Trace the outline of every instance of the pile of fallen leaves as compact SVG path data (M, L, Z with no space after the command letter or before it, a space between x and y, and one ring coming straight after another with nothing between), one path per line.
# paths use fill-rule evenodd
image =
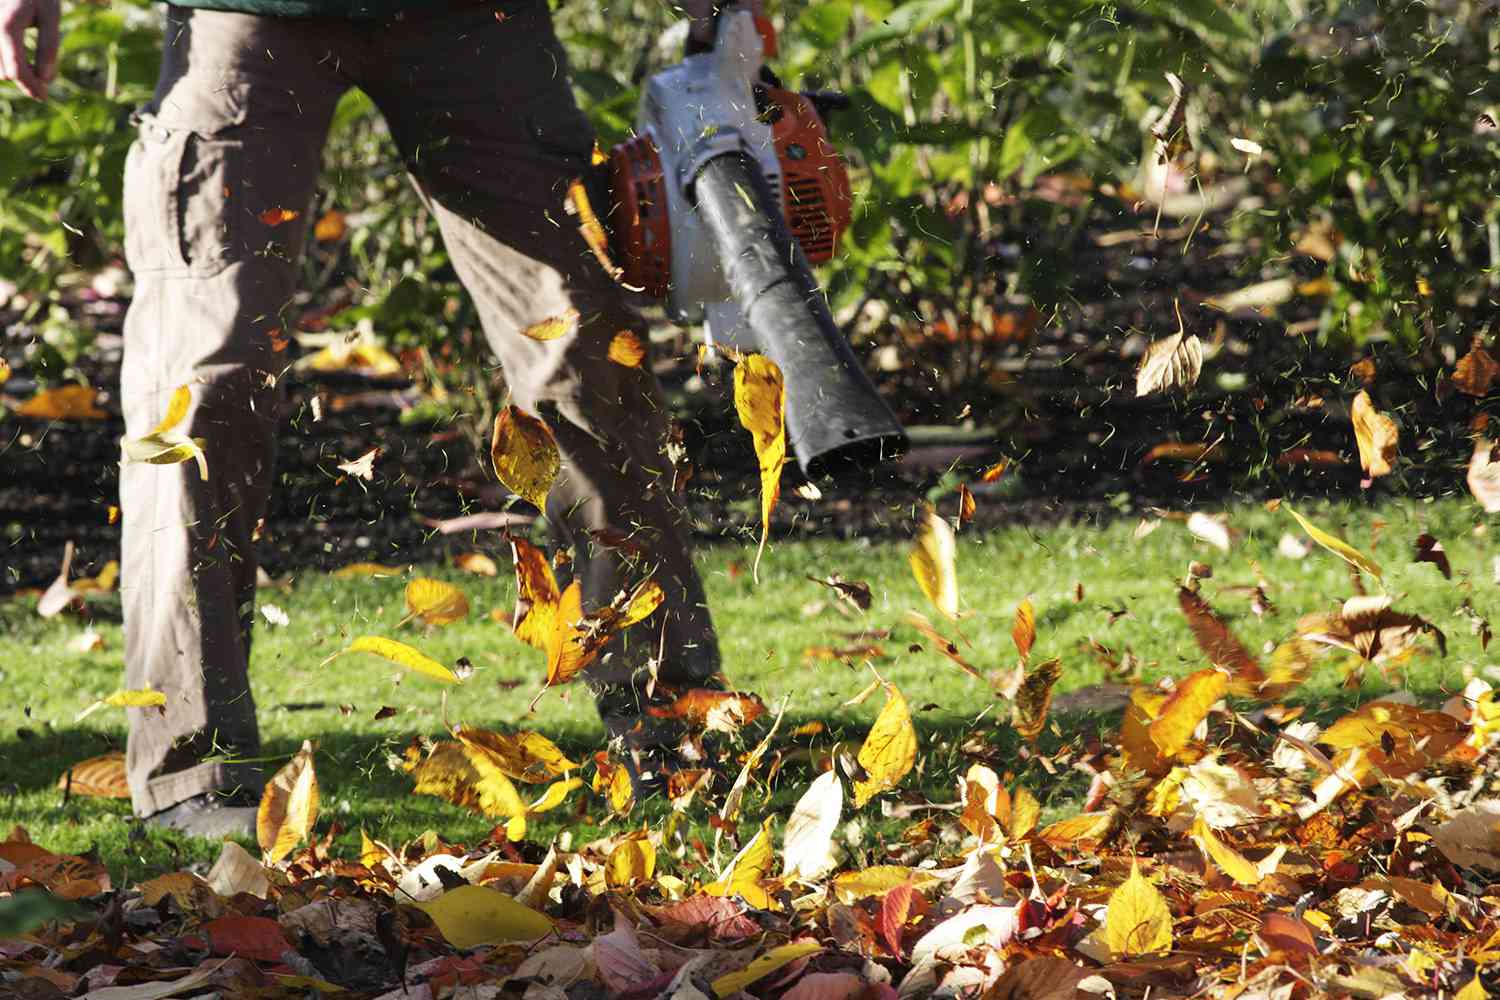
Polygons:
M452 727L447 740L415 740L395 766L410 773L415 789L501 820L483 845L452 845L433 833L396 848L362 833L358 859L333 856L336 822L319 831L315 747L308 743L270 781L258 811L259 858L230 841L207 872L176 871L121 888L95 859L50 853L17 827L0 846L0 985L9 997L150 1000L175 996L448 998L783 998L801 1000L942 996L991 998L1486 996L1500 957L1500 803L1500 697L1480 678L1439 708L1421 708L1402 694L1368 703L1323 728L1280 700L1322 659L1384 669L1445 641L1427 621L1395 611L1388 596L1355 596L1336 612L1309 616L1261 663L1198 590L1199 566L1179 589L1179 604L1207 665L1179 679L1129 688L1120 729L1110 741L1077 740L1048 757L1034 743L1047 724L1057 663L1031 664L1037 616L1029 600L1016 611L1016 668L983 674L926 620L916 620L929 639L1010 705L1025 757L1047 770L1082 769L1093 781L1079 812L1044 825L1039 800L1022 784L979 761L938 802L898 791L921 757L921 740L901 691L877 677L864 697L883 692L886 701L863 742L808 755L752 695L686 691L669 710L741 743L732 784L707 766L670 775L667 819L641 825L628 769L606 752L575 762L542 734ZM538 553L516 543L523 604L516 632L548 653L549 677L580 661L643 599L638 592L590 627L570 612ZM527 842L527 818L593 796L613 814L618 832L587 844ZM949 522L932 515L912 552L915 575L940 612L958 614ZM789 815L745 816L749 791L804 772L811 775ZM1376 581L1382 568L1354 547L1297 516L1309 538ZM453 594L417 593L412 614L456 614ZM910 825L883 839L860 832L875 808ZM696 839L684 819L709 811L714 844ZM862 585L833 577L823 583L858 608ZM79 765L75 779L86 784L100 767ZM971 759L986 760L989 747L965 745Z
M358 859L334 856L337 822L320 829L315 746L307 743L269 782L257 813L260 856L227 842L211 870L168 873L122 888L94 858L53 854L17 827L0 846L0 985L9 997L150 1000L171 997L596 998L851 1000L855 998L1298 997L1485 996L1500 955L1500 771L1500 696L1477 676L1443 706L1424 709L1402 694L1368 703L1325 727L1282 701L1321 663L1341 667L1351 681L1447 646L1443 633L1378 592L1383 570L1370 556L1287 508L1306 538L1282 539L1303 556L1315 544L1348 564L1354 595L1332 610L1308 615L1263 660L1245 646L1198 588L1213 569L1193 562L1176 596L1204 662L1182 678L1124 686L1118 733L1042 752L1061 663L1032 663L1037 617L1030 599L1015 612L1013 668L989 669L919 614L909 622L972 680L984 699L1009 703L1011 759L977 731L962 747L972 766L937 802L900 787L922 762L922 741L902 692L874 671L885 629L866 629L830 655L867 664L875 678L855 702L884 693L884 706L860 744L796 745L821 730L817 722L786 733L755 696L731 691L683 690L651 710L692 724L651 822L638 819L644 772L605 750L576 762L542 734L452 726L446 739L417 739L391 765L409 774L414 789L497 820L485 844L448 844L436 832L395 848L362 832ZM575 678L664 599L648 576L599 609L583 607L577 582L561 588L545 555L520 538L511 539L519 603L496 617L546 657L544 690ZM500 480L542 506L559 467L547 425L512 407L496 420L492 458ZM778 374L770 364L740 361L735 400L761 460L763 521L774 503L785 453ZM948 623L961 621L956 536L975 508L964 487L953 519L925 510L909 561L922 592ZM1006 768L1020 761L1054 775L1079 769L1092 779L1079 813L1044 824L1040 801ZM180 389L153 434L125 446L130 461L212 463L178 427L192 400ZM591 797L610 812L613 835L578 845L566 831L546 846L527 839L531 817L566 807L586 816ZM407 620L437 628L469 614L468 598L455 585L419 578L406 584ZM459 685L466 677L402 641L369 634L334 655L372 654L434 681ZM1395 426L1358 399L1353 424L1369 477L1389 471ZM118 757L84 762L64 775L65 793L121 795ZM806 780L788 816L749 816L750 792ZM1232 534L1226 522L1198 513L1143 521L1141 532L1180 518L1194 535L1227 552ZM869 586L834 575L819 581L850 616L871 608ZM1478 441L1470 474L1474 495L1491 510L1494 446ZM89 589L64 568L44 610L57 614ZM166 710L160 691L119 691L95 705ZM1440 542L1424 534L1414 557L1450 572ZM1192 351L1161 366L1166 381L1196 377ZM868 834L876 809L883 820L909 823L890 836ZM707 815L714 843L697 838L690 820ZM1250 589L1257 615L1271 606L1264 584ZM1490 628L1465 602L1482 649ZM1122 659L1111 672L1128 681L1137 673ZM595 541L629 550L627 535Z

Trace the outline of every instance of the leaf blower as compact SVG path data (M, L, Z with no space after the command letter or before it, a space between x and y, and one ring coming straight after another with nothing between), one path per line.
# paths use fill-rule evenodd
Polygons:
M737 4L719 14L713 48L692 54L647 80L639 107L636 136L614 147L609 158L611 232L622 281L665 300L674 321L704 324L707 342L768 355L784 373L786 435L805 473L814 476L869 468L905 450L906 436L891 410L879 397L832 316L810 266L829 260L850 220L851 190L845 163L829 141L823 115L846 100L840 95L804 94L783 89L764 63L776 50L771 24Z

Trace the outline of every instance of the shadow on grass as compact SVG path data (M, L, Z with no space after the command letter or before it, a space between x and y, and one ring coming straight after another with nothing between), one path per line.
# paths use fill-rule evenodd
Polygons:
M1121 712L1056 713L1033 749L1008 724L1009 704L996 701L989 710L960 716L938 707L911 706L920 741L917 767L900 787L860 813L872 843L897 838L907 826L928 814L924 806L956 802L960 778L974 762L988 764L1010 784L1028 787L1043 805L1043 822L1069 815L1079 807L1090 780L1082 771L1065 766L1050 770L1039 759L1094 741L1107 749L1117 738ZM150 827L132 818L128 802L68 795L58 788L58 777L79 760L121 748L122 740L94 729L46 729L0 741L0 760L7 761L0 787L0 818L7 830L15 824L62 830L69 843L41 845L74 853L94 853L123 885L195 863L203 871L219 851L218 845ZM336 854L357 855L362 831L395 847L432 831L446 842L474 845L491 838L496 822L433 797L413 795L411 779L395 764L410 737L337 731L315 736L320 794L320 833L336 822L343 830L334 842ZM856 754L868 730L868 720L851 712L831 716L787 715L781 722L772 755L747 790L740 814L742 836L768 814L785 817L830 754ZM534 817L523 854L529 856L567 830L575 847L597 837L644 826L659 829L673 810L660 793L636 804L628 817L611 816L603 797L583 789L555 811ZM1299 702L1308 718L1325 725L1371 699L1367 689L1318 690ZM601 748L597 729L581 724L546 734L583 766L584 780L593 778L592 756ZM720 755L730 781L738 773L745 755L766 730L767 721L730 743ZM680 829L687 840L713 841L710 810L701 804L690 808ZM271 774L301 746L297 739L276 739L265 745L263 759ZM844 818L854 818L848 802Z

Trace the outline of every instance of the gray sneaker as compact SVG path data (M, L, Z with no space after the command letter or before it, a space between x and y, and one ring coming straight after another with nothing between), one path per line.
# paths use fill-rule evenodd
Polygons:
M147 824L177 831L190 836L215 839L233 838L255 840L257 832L257 798L247 791L237 791L233 793L211 792L192 797L144 818Z

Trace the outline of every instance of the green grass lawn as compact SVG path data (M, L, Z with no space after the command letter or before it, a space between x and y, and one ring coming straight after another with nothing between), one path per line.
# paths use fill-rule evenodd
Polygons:
M394 844L434 829L447 840L472 843L484 838L493 824L437 799L410 795L410 780L386 763L415 734L440 735L446 721L490 728L539 730L579 756L602 747L602 733L586 690L577 685L549 693L527 714L545 668L541 656L488 617L492 608L510 609L515 591L507 568L497 580L436 566L416 570L462 584L474 608L467 621L433 631L401 627L404 579L342 580L308 572L286 590L263 589L258 600L284 609L290 625L258 628L252 671L269 768L273 770L307 738L318 741L323 826L335 819L346 829L338 844L353 853L361 829ZM1177 607L1176 588L1192 559L1213 565L1202 590L1253 651L1290 634L1299 615L1330 608L1353 592L1345 563L1319 548L1299 561L1277 553L1282 533L1301 534L1289 515L1246 506L1228 511L1238 536L1230 553L1220 553L1171 520L1138 540L1134 515L1103 525L1072 525L960 535L958 570L966 618L946 631L966 642L965 657L982 670L1015 664L1010 634L1016 603L1029 595L1036 609L1038 637L1032 660L1059 656L1065 667L1058 691L1076 690L1107 679L1088 639L1141 658L1145 679L1185 674L1205 664ZM801 542L771 545L757 586L750 578L751 548L719 547L703 551L701 560L731 682L786 707L783 735L802 722L821 719L828 729L796 741L816 749L844 739L857 745L883 700L877 695L854 707L842 706L873 679L868 667L806 657L808 647L844 645L860 628L895 628L874 668L905 691L924 745L909 787L938 801L954 800L954 777L969 766L975 737L1040 793L1050 817L1074 807L1087 781L1077 772L1053 777L1017 756L1006 705L932 649L912 651L920 636L903 619L913 609L936 619L911 577L905 543ZM37 619L31 597L0 603L0 825L23 824L45 847L76 852L96 848L119 876L131 878L216 854L216 846L131 825L125 802L75 798L65 802L55 783L67 765L124 744L121 710L106 708L75 724L80 709L121 686L122 655L117 601L95 603L104 650L80 655L68 647L85 626L78 618ZM1458 609L1466 597L1480 614L1492 613L1496 590L1484 517L1469 500L1308 507L1302 512L1380 560L1397 608L1423 615L1449 634L1449 656L1415 659L1403 681L1424 701L1436 701L1488 662ZM453 690L364 656L322 662L351 638L365 633L401 638L446 664L466 656L476 669L469 682ZM1332 666L1322 668L1290 700L1326 715L1390 689L1376 672L1350 692ZM561 826L574 830L575 843L599 834L608 809L587 791L531 829L543 842ZM747 799L747 817L789 807L811 776L795 763ZM840 614L828 590L805 578L835 573L870 584L875 603L865 615ZM1111 717L1060 715L1043 745L1114 729ZM1439 537L1452 561L1454 580L1446 582L1433 565L1412 562L1414 539L1424 530ZM1258 620L1243 588L1265 578L1276 611ZM627 823L661 817L664 805L639 806ZM372 718L383 705L399 710L380 722ZM701 809L690 829L709 830Z

